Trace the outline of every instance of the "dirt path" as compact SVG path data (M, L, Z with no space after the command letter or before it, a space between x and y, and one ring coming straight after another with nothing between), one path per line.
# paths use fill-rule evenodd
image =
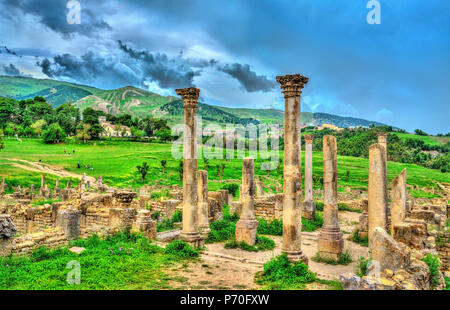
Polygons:
M79 179L82 180L82 175L66 171L63 168L46 164L33 162L21 159L17 159L5 158L6 161L11 161L12 166L25 170L42 173L48 174L52 174L62 178L67 177ZM88 176L85 178L91 182L91 186L96 187L96 178Z

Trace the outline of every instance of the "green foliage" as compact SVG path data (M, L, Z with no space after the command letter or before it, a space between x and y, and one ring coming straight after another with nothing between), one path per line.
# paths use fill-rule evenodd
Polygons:
M207 237L205 241L207 243L211 243L225 241L234 238L235 234L236 223L239 219L236 214L230 215L230 206L225 205L223 209L223 220L217 221L210 223L210 228L211 230Z
M415 132L417 135L426 136L427 136L429 135L425 132L419 129L416 129Z
M239 248L246 251L255 252L262 251L271 250L275 248L275 243L272 239L262 236L256 236L256 240L255 245L250 245L242 241L237 243L235 239L229 241L224 244L224 247L228 249L233 248Z
M340 254L340 255L337 261L331 258L326 257L322 257L318 251L315 256L311 258L313 259L312 260L316 262L334 265L347 265L351 263L352 259L349 251L347 250Z
M221 189L228 190L230 194L234 197L237 197L237 194L239 190L239 185L235 183L229 183L231 184L227 184L223 185Z
M166 245L165 252L166 254L173 255L178 257L187 258L194 258L199 256L199 251L187 243L181 240L175 240Z
M67 247L55 249L49 249L42 247L34 251L28 256L21 256L11 255L0 259L0 289L5 290L49 290L72 289L81 290L146 289L169 289L167 270L176 262L182 262L186 259L197 256L199 252L185 245L168 245L169 249L165 250L153 244L145 236L125 231L106 238L101 238L95 235L87 239L82 239L74 241ZM77 260L81 267L81 284L68 284L67 275L71 270L66 268L68 261ZM79 255L67 251L70 246L78 246L87 249Z
M285 253L272 259L264 265L264 269L262 273L256 277L255 282L259 284L266 284L268 289L303 289L306 283L310 283L316 281L317 279L316 275L308 269L308 266L302 262L290 263Z
M357 229L355 229L353 233L352 240L354 242L366 247L368 247L368 236L366 236L362 238L360 238L359 234L359 230Z
M141 167L140 165L136 166L136 168L141 175L143 184L145 182L145 178L147 174L150 167L149 167L147 162L144 162Z
M316 209L316 211L323 211L324 207L324 203L320 201L315 201Z
M440 277L439 268L440 264L438 255L427 254L422 260L428 265L430 271L431 279L431 288L433 289L438 286L440 282Z
M62 128L56 123L54 123L47 128L47 130L43 131L42 136L43 141L48 144L57 143L63 142L66 136L66 134Z
M359 213L363 212L359 209L354 209L347 205L348 204L342 203L338 203L338 210L341 211L346 211Z
M323 224L323 216L321 212L316 210L315 215L315 219L313 220L302 218L302 231L311 232L315 231L321 228Z
M448 277L443 278L445 279L446 286L445 290L450 290L450 278Z
M160 232L174 229L175 228L174 223L177 223L182 222L182 213L180 210L176 210L172 216L171 220L167 218L163 219L163 221L157 224L157 232ZM159 217L159 212L154 212L157 213L156 221Z
M31 205L38 206L44 205L47 204L53 204L55 202L60 202L63 200L59 199L48 199L42 198L40 199L35 199L31 201Z
M176 222L182 222L182 214L181 210L176 210L173 215L172 217L172 221L175 223Z
M355 266L355 274L359 276L360 277L367 275L368 269L368 267L371 261L371 258L365 258L361 256L358 260L356 265Z
M283 227L282 220L275 219L269 223L265 219L261 218L258 218L258 222L257 233L259 234L266 235L270 235L281 236L283 231Z

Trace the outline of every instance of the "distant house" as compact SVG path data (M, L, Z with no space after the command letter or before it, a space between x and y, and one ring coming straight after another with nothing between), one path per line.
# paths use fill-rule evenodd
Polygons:
M344 130L342 129L344 128L340 128L332 124L323 123L323 124L316 127L316 130L322 130L326 128L338 131Z
M111 123L106 121L106 117L104 116L100 116L99 118L99 122L103 129L103 131L100 136L107 137L132 137L131 131L129 127L120 125L115 125Z

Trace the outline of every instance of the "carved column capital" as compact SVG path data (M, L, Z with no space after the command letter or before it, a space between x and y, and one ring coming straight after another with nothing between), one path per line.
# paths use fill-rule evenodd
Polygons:
M308 144L312 144L314 136L315 135L309 134L304 136L305 140L306 143Z
M177 94L178 95L182 97L184 108L197 108L199 95L200 93L200 89L192 87L188 88L180 89L175 90Z
M276 79L278 83L279 83L283 93L284 93L285 98L294 97L298 97L300 94L305 84L307 84L309 80L310 79L306 77L299 74L293 74L295 75L291 75L277 76Z

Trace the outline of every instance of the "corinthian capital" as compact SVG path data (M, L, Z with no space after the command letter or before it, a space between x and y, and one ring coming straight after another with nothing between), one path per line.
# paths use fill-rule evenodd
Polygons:
M307 144L311 144L313 141L314 135L310 134L304 136L305 140L305 141Z
M200 89L192 87L188 88L180 89L175 90L177 94L177 95L181 96L182 100L183 100L183 104L185 108L190 107L197 107L197 102L199 97Z
M309 78L306 77L299 74L293 74L295 75L291 75L277 76L276 79L277 81L280 85L285 96L285 98L299 96L304 85L308 83L309 79Z

